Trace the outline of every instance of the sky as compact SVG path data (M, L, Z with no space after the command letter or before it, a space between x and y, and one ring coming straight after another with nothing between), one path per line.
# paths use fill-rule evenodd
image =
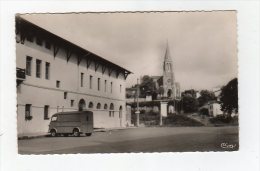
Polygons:
M129 87L137 82L137 78L143 75L163 75L162 65L168 40L170 53L173 63L175 79L181 86L181 90L194 89L199 90L206 89L211 90L216 87L222 86L226 84L233 78L237 77L238 72L237 63L237 36L236 11L215 11L213 12L163 12L129 13L78 13L56 14L31 14L23 15L22 17L33 23L66 39L90 51L133 72L127 77L126 86Z

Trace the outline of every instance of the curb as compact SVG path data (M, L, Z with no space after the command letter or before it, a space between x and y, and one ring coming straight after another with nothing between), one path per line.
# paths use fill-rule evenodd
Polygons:
M40 135L25 136L22 136L18 137L18 140L21 140L32 139L46 137L50 136L50 134L48 133ZM116 128L112 129L114 128L108 129L103 128L105 129L97 129L95 130L94 128L93 133L98 132L107 132L112 131L123 130L133 128L137 128L135 127L129 127L125 128Z
M43 134L45 135L40 135L28 136L24 136L18 137L18 140L33 139L36 138L40 138L49 136L49 134Z

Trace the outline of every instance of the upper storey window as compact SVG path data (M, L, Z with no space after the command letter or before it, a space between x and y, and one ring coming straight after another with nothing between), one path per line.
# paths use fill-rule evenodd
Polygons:
M98 80L97 84L98 86L97 87L99 92L100 88L100 78L98 78L97 82Z
M41 77L41 65L42 61L37 59L36 62L36 77L39 78Z
M89 82L89 86L91 90L92 88L92 82L93 76L91 74L89 78L90 79Z
M26 75L31 76L31 71L32 61L32 57L27 56L26 59Z
M45 79L49 79L50 77L50 63L46 62L45 65Z
M111 82L110 85L110 91L112 94L113 90L113 82Z
M104 90L106 93L107 85L107 80L105 80L104 83Z
M81 87L85 86L83 85L84 83L84 73L81 73L81 78L80 83Z

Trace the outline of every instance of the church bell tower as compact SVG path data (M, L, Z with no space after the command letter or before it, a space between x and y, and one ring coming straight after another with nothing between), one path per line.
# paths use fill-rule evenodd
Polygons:
M163 68L163 83L164 93L164 97L173 98L175 97L175 81L173 69L173 63L171 58L169 49L168 42L167 43L164 59Z

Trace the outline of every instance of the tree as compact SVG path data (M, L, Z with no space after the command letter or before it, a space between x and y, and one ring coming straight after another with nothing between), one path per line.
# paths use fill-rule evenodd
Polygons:
M216 98L214 92L206 90L202 90L201 92L200 90L200 97L198 99L199 105L200 107L209 102L209 101L216 100Z
M182 100L183 109L185 113L194 112L196 112L198 109L198 102L196 98L189 94L184 94Z
M151 95L154 94L154 93L156 90L155 84L153 80L150 76L146 75L144 77L143 75L142 81L140 85L140 97L146 97L147 93L150 93Z
M158 89L158 94L162 97L164 94L164 90L163 86L160 86Z
M238 82L237 78L234 78L226 85L222 87L220 95L220 101L221 109L223 112L229 114L230 116L232 112L238 113Z

